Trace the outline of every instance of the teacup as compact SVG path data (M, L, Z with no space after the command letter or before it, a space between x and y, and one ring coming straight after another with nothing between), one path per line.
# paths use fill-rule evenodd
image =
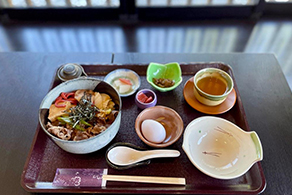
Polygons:
M197 100L201 103L208 106L216 106L224 102L225 100L232 90L234 85L233 81L229 74L224 71L220 69L214 68L206 68L197 72L193 78L194 86L194 93Z

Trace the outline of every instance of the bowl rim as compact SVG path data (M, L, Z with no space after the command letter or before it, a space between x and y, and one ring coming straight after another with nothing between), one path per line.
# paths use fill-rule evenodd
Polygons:
M135 98L139 104L144 105L142 106L147 106L153 104L157 99L156 93L153 91L149 89L148 89L144 88L146 89L141 89L136 93ZM141 92L144 92L142 91L147 91L153 94L154 97L152 101L148 103L144 103L139 100L138 98L138 94Z
M40 105L38 115L39 123L44 132L51 138L60 141L58 142L69 143L79 143L86 142L90 140L96 139L104 134L108 129L110 127L114 124L118 122L116 119L119 117L121 117L122 106L122 102L121 98L119 94L114 87L113 87L108 83L102 80L96 78L90 77L78 77L80 78L73 79L63 82L50 90L45 96L42 101ZM48 132L44 125L41 121L41 116L42 106L46 99L48 97L54 92L52 91L67 85L67 83L72 82L78 82L78 80L91 80L103 82L110 86L117 94L119 98L119 103L120 103L119 107L119 111L117 116L113 123L104 131L99 134L94 136L87 139L80 140L76 141L70 140L64 140L57 137Z
M180 65L178 62L170 62L165 64L153 62L150 62L147 68L146 75L146 79L148 83L156 89L162 92L164 92L172 90L179 86L183 79L182 77L182 73ZM162 66L167 66L171 64L176 64L176 67L177 65L179 71L179 75L180 75L178 79L179 79L178 82L176 82L173 86L164 88L160 87L156 85L151 81L149 77L150 75L149 70L150 72L150 67L153 66L157 66L155 65Z
M129 72L133 73L138 80L138 85L136 86L135 87L131 92L124 94L119 94L121 93L117 92L121 97L127 97L133 94L140 88L141 84L141 80L139 75L134 71L130 69L124 68L120 68L116 69L110 72L104 77L103 81L106 82L111 85L109 79L108 81L108 77L112 74L116 72L122 71Z
M193 81L195 88L199 93L203 94L203 95L206 99L207 97L214 98L222 98L227 97L232 90L234 86L234 82L232 78L228 73L223 70L216 68L212 68L208 67L210 68L204 68L198 71L193 77ZM203 91L198 87L196 82L195 81L199 74L208 70L212 70L217 71L225 75L231 82L231 86L228 91L221 95L212 95L207 93ZM215 99L214 101L216 101Z
M184 129L184 124L182 119L180 115L173 109L165 106L158 105L156 106L150 107L145 109L136 117L135 124L135 129L136 133L141 140L142 141L149 146L157 148L163 148L169 146L173 144L182 136ZM177 117L180 124L179 127L181 128L178 128L179 132L176 137L172 140L165 143L154 143L150 142L147 140L145 138L142 134L140 126L141 126L141 121L139 126L138 122L139 124L138 119L140 119L144 113L154 109L164 109L173 113L174 113L176 117Z

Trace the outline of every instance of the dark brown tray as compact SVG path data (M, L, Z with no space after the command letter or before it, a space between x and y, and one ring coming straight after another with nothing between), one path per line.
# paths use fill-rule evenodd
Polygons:
M177 149L181 152L181 156L177 158L154 159L149 165L137 167L130 169L121 171L113 169L106 163L105 156L106 149L111 145L117 142L128 142L146 148L150 148L141 141L136 134L134 129L135 119L141 111L134 103L134 95L130 96L122 99L122 116L121 125L118 134L111 143L104 148L94 153L83 155L70 154L62 150L49 139L43 131L40 126L37 127L34 139L22 174L21 183L24 189L30 192L55 192L96 193L113 193L136 194L258 194L265 190L266 183L262 168L259 162L253 165L249 171L241 177L230 180L221 180L212 178L199 171L188 159L182 148L183 135L175 144L167 148ZM181 186L150 184L119 182L107 182L106 188L55 188L51 186L57 168L108 168L108 174L113 175L165 176L166 177L181 177L186 178L186 186ZM163 93L156 91L158 100L157 104L167 106L173 108L179 113L183 120L185 127L195 118L206 115L195 110L184 100L183 89L185 82L195 74L199 70L206 67L214 67L222 69L229 73L235 80L231 67L222 63L194 63L190 64L181 64L181 68L183 73L183 81L175 90ZM91 76L103 79L106 74L115 69L120 68L125 68L132 69L140 75L141 79L141 84L140 88L150 88L154 90L147 82L145 76L148 65L142 64L131 64L127 65L83 65L86 73ZM234 123L243 129L250 131L237 87L236 81L234 87L237 93L237 98L236 103L232 109L225 113L216 116L224 118ZM56 76L52 83L52 88L60 83Z

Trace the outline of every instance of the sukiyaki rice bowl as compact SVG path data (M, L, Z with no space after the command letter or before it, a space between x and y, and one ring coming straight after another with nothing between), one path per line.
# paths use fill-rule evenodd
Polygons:
M40 106L39 115L40 124L45 133L62 149L68 152L78 154L84 154L94 152L106 146L116 135L120 127L121 115L121 99L117 91L110 85L103 81L94 78L86 77L82 77L77 79L67 81L53 88L44 98Z

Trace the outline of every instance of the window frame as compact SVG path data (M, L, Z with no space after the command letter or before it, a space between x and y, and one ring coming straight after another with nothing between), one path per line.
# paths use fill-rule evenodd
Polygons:
M259 4L253 5L239 6L235 5L229 6L205 6L183 7L139 7L135 5L135 0L120 0L120 7L115 8L111 7L74 8L76 7L68 8L4 8L0 9L1 18L5 18L21 20L55 20L59 21L66 20L74 20L72 21L84 20L88 21L95 20L143 20L174 20L219 19L257 19L264 15L286 15L291 16L292 3L268 3L263 0L259 0Z

